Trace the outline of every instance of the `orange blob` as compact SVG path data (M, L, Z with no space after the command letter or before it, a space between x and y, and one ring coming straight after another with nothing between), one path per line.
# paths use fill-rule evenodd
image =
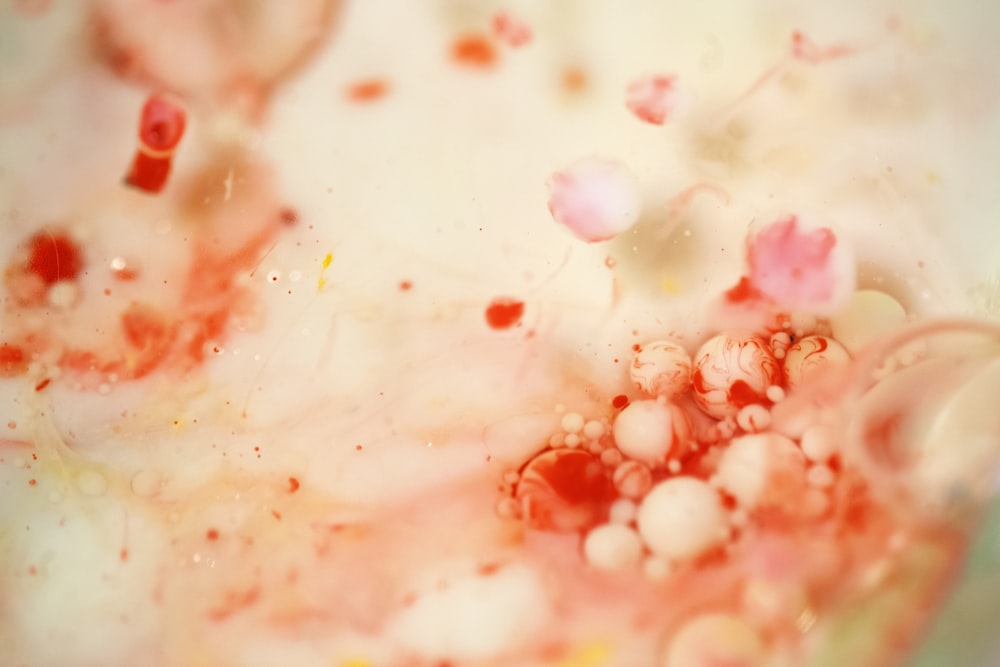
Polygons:
M356 82L347 86L346 95L349 100L356 102L372 102L385 96L389 92L389 87L388 83L380 79L370 79Z
M487 68L493 66L497 59L497 52L489 38L478 34L470 34L459 37L452 45L451 52L452 59L457 63L468 66L482 68Z

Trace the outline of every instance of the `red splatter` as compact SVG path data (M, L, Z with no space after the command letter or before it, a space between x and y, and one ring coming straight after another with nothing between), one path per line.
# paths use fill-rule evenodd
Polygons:
M485 317L486 321L491 328L498 330L511 328L519 323L523 315L525 304L521 301L507 297L498 297L492 301L485 311Z
M630 401L628 397L625 394L621 394L614 397L611 402L612 405L615 409L622 410L629 405Z
M502 11L494 15L492 22L492 27L494 35L509 46L516 48L523 46L531 42L533 38L531 29L526 22L508 12Z
M294 477L288 477L289 488L289 492L294 493L299 490L300 486L300 482Z
M51 382L51 378L46 378L36 384L35 389L36 392L39 392L43 390L48 387Z
M81 251L78 245L63 233L44 230L32 236L28 241L30 253L26 269L39 277L47 286L63 280L74 280L79 274L84 264Z
M626 91L626 107L639 119L645 122L656 125L662 125L676 106L677 99L673 76L661 75L655 75L639 79L630 84Z
M487 36L477 34L462 35L454 41L451 48L451 57L456 63L467 66L486 69L494 65L497 59L497 54L495 48Z
M353 83L348 86L346 90L346 97L350 100L356 102L371 102L379 99L385 96L389 90L389 86L387 82L381 79L370 79Z
M24 349L19 346L8 343L2 343L0 346L0 377L13 377L25 373L28 366L28 359Z
M764 296L759 290L754 287L749 278L744 276L739 281L736 285L725 292L724 297L729 303L740 304L752 303L761 300Z
M150 193L159 193L165 185L171 169L172 156L184 134L186 123L186 113L180 106L160 95L153 95L148 98L141 111L138 135L139 147L135 154L131 168L125 180L126 184Z

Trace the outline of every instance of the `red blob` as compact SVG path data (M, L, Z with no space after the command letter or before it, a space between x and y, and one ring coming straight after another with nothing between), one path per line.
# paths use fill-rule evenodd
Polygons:
M8 343L2 343L0 346L0 377L13 377L27 372L28 359L24 350L19 346Z
M485 35L471 34L459 37L452 45L451 52L452 59L457 63L468 66L482 68L488 68L495 64L497 57L496 51L491 41Z
M165 185L172 167L172 161L170 157L160 157L152 156L141 151L136 152L131 168L125 179L126 184L153 194L159 193Z
M621 394L616 396L612 400L612 405L615 409L622 410L627 407L630 403L629 399L625 394Z
M43 231L36 234L29 239L30 249L30 255L27 266L28 270L41 278L47 286L63 280L74 280L79 274L83 267L83 261L80 249L73 241L64 234Z
M521 301L506 297L498 297L492 301L485 311L485 317L488 324L491 328L499 330L511 328L519 323L523 315L525 304Z
M139 133L139 139L143 147L152 151L161 152L174 151L183 136L186 124L186 113L182 108L163 97L156 95L151 95L147 100L141 111Z
M523 470L514 496L521 501L524 516L529 526L536 529L554 532L571 532L585 529L598 523L606 518L607 508L615 497L615 490L608 470L595 455L577 449L562 448L543 452L530 461Z
M371 102L383 97L388 93L389 87L388 83L380 79L370 79L356 82L348 86L346 91L346 95L349 100L356 102Z
M752 283L749 277L743 276L736 285L725 292L724 296L727 301L734 304L745 303L752 303L765 297Z

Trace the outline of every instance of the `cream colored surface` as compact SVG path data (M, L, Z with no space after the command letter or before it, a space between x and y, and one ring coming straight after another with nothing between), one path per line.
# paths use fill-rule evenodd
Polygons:
M658 652L661 638L612 624L585 605L556 624L537 596L555 604L574 597L572 565L520 562L503 524L491 516L496 478L560 403L589 417L602 414L608 398L629 386L625 363L633 342L670 336L693 348L709 334L703 306L740 275L743 236L750 225L786 211L809 212L828 222L859 257L861 285L889 290L915 313L978 313L995 302L1000 208L1000 84L994 66L1000 16L979 3L621 2L512 2L536 32L533 45L503 54L495 71L464 71L447 60L448 43L458 31L487 26L493 3L370 1L347 3L333 41L301 76L278 90L266 121L258 127L196 100L174 174L181 179L220 147L240 146L274 181L221 206L236 217L270 196L297 208L301 222L293 241L277 243L249 282L265 299L262 327L233 334L218 358L180 386L151 379L101 395L58 385L38 395L26 381L0 380L0 413L19 424L7 437L34 441L43 461L4 452L0 481L0 662L14 665L344 665L391 664L407 651L428 662L454 655L475 665L513 665L510 653L539 640L538 625L582 642L600 629L604 660L571 664L637 665L636 656ZM169 195L153 200L120 188L120 178L134 147L135 117L144 95L82 56L80 5L56 2L50 16L32 21L0 16L0 209L2 258L41 221L67 221L99 257L134 250L153 274L169 276L187 246ZM552 221L546 209L548 175L589 154L626 163L641 183L646 214L635 230L608 244L585 246ZM662 129L641 123L624 108L624 90L638 75L675 72L686 104ZM488 330L481 317L488 300L506 293L526 300L525 324L538 335ZM857 54L817 65L787 60L791 31L800 29L819 44L855 44ZM205 609L257 585L267 602L223 625L203 622ZM347 83L375 75L391 80L391 95L371 107L347 104L340 93ZM513 560L501 598L474 574L477 562ZM457 588L399 612L395 597L452 578ZM570 64L587 72L587 88L575 96L560 89L560 76ZM480 621L476 642L424 616ZM206 547L203 536L209 524L225 535L256 534L252 549L234 539ZM682 211L670 205L677 193L707 183ZM293 569L300 578L285 594L270 595ZM290 500L283 491L294 474L303 492ZM405 278L415 286L403 299L396 285ZM321 527L348 525L346 538ZM625 604L612 594L603 613Z

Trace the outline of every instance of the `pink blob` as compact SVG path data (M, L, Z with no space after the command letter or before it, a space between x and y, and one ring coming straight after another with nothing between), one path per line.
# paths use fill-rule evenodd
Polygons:
M628 87L626 93L626 107L639 119L651 124L662 125L677 106L677 93L674 83L674 77L662 75L646 76L637 80Z
M580 239L589 242L608 240L628 229L639 219L641 205L638 185L634 177L624 166L608 160L589 158L576 163L568 169L553 174L550 184L549 210L556 222L564 225Z
M531 29L526 22L513 15L508 12L500 11L493 17L492 26L493 31L496 37L509 46L515 48L523 46L531 42L533 38L533 34Z
M819 228L806 231L800 230L797 216L790 216L767 226L747 241L748 283L747 287L787 308L799 308L808 310L825 309L843 292L842 283L850 282L850 276L841 276L836 265L836 237L830 228Z

